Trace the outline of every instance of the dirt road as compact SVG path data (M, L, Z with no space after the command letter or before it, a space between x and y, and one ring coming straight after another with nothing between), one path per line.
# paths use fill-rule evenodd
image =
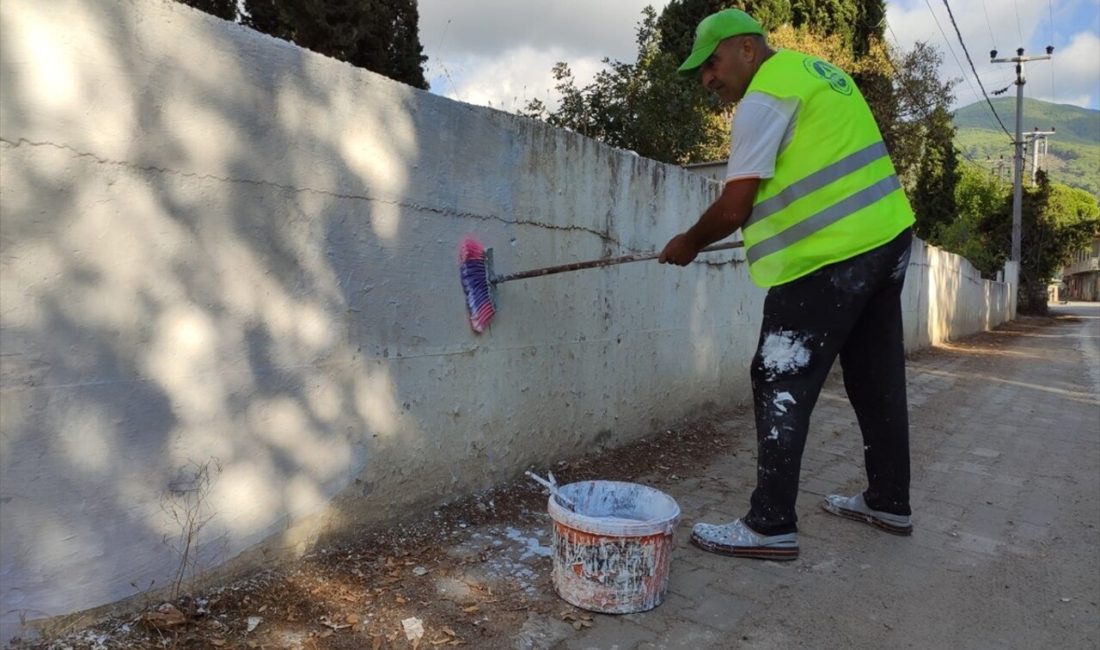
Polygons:
M1004 328L914 356L909 363L913 456L914 535L899 538L819 511L822 493L861 488L862 450L852 411L839 383L829 383L818 404L804 460L799 508L801 556L796 562L778 563L715 557L686 544L695 521L727 521L744 514L756 463L751 415L744 407L685 425L628 448L556 468L560 481L611 477L654 485L675 497L683 510L666 602L651 612L622 616L587 615L556 599L548 580L551 563L545 499L525 480L436 511L402 527L322 550L297 565L211 590L179 605L185 621L159 631L149 629L138 611L33 647L420 648L457 645L475 648L625 649L630 648L1100 648L1100 304L1055 306L1053 319L1023 319ZM404 623L418 619L424 634L415 642Z

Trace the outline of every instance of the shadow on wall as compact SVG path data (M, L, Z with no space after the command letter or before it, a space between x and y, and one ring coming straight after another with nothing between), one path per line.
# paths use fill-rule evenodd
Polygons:
M712 199L714 187L693 175L518 117L450 102L167 1L5 0L0 3L0 201L0 638L19 632L21 620L65 614L174 584L184 574L200 573L246 551L303 550L320 533L387 519L416 501L440 500L498 482L530 462L580 453L598 437L612 443L653 431L702 405L744 396L763 294L750 285L743 265L719 254L686 270L641 263L510 287L494 330L476 339L470 333L455 266L454 246L472 227L497 246L500 268L514 270L656 247ZM186 548L180 536L201 522L198 541Z
M11 636L20 621L69 612L171 584L181 564L179 507L198 509L205 524L188 571L201 571L283 529L288 521L318 513L364 469L370 439L392 435L405 415L386 366L364 367L346 326L350 314L385 308L370 301L375 267L391 264L408 244L393 204L369 200L363 188L384 196L400 195L421 154L411 119L391 102L347 103L351 90L371 91L361 75L344 75L342 87L318 74L331 69L286 44L174 8L192 28L178 47L144 48L151 30L133 31L141 16L123 2L32 3L4 2L0 56L3 89L0 155L3 159L2 320L0 387L0 477L3 639ZM217 459L205 502L195 501L195 471L205 459ZM393 327L364 333L384 319L359 318L359 335L400 337ZM260 48L269 61L252 70ZM406 421L400 425L405 437L418 431ZM178 39L167 23L159 35Z

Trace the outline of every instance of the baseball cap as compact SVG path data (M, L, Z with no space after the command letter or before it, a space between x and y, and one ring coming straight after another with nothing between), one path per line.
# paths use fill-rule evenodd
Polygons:
M751 34L764 35L765 33L761 25L747 13L738 9L730 8L709 15L700 22L697 28L693 49L690 55L678 69L680 74L690 74L700 67L713 52L721 41L732 36Z

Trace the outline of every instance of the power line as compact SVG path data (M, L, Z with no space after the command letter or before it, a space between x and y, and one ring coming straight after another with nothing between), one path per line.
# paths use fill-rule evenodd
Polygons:
M1049 20L1051 35L1050 45L1054 46L1055 34L1053 22L1053 12L1051 0L1048 0ZM1051 101L1054 102L1056 97L1055 93L1054 74L1054 68L1052 63L1050 70L1051 92Z
M927 122L931 122L932 110L921 101L916 98L904 84L899 84L912 103L921 111L923 119ZM888 63L894 72L895 78L901 79L902 75L891 57L888 51L886 57ZM955 150L971 163L984 168L979 162L975 160L964 150L956 146ZM887 22L886 26L893 38L897 49L900 53L902 50L899 40L893 30L891 25Z
M1017 25L1018 30L1019 42L1023 43L1024 41L1022 34L1022 32L1018 7L1018 0L1013 0L1016 19Z
M965 70L951 45L950 40L946 35L929 1L930 0L924 0L940 32L949 51L959 67L963 80L967 83L976 99L978 99L978 93L971 82Z
M977 73L975 67L964 42L950 7L948 0L943 0L944 4L947 9L950 20L954 28L967 60L990 109L996 118L1002 129L1009 138L1014 141L1013 136L1009 132L995 109L985 90L980 78Z
M989 18L985 0L982 0L983 11L985 15L985 17L991 40L992 49L997 49L996 40L992 30L991 23Z

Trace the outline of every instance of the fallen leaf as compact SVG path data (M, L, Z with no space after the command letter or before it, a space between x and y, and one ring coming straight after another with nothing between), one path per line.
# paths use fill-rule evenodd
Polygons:
M479 609L480 608L476 605L472 605L472 606L465 607L464 606L463 611L467 613L476 613Z
M371 650L380 650L383 644L383 637L379 636L373 636L372 639Z
M408 601L404 597L400 596L396 596L395 601L399 604L406 604Z
M358 623L360 619L358 615L353 613L349 613L345 618L346 623L353 625Z
M452 629L451 628L444 626L441 631L445 634L452 637L457 637L457 636L456 632Z
M247 632L251 632L256 629L263 620L263 618L258 616L250 616L247 620Z
M211 645L218 647L222 647L226 645L226 640L215 638L210 640Z
M186 623L187 619L186 615L173 605L166 603L161 605L154 610L143 614L141 618L142 623L149 627L159 630L175 627Z
M575 630L580 631L583 627L582 621L578 620L574 620L576 621L573 621L572 626Z

